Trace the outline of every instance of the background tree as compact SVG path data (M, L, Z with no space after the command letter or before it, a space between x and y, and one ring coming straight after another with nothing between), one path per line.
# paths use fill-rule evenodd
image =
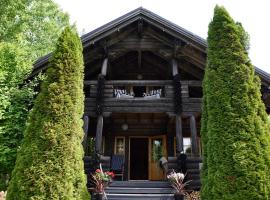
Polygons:
M31 71L33 62L40 56L45 54L51 51L60 33L65 26L69 24L67 15L61 11L53 1L49 0L0 0L2 6L0 6L0 102L1 100L0 109L0 191L6 189L11 172L14 167L17 150L20 146L25 128L25 124L29 110L31 106L34 95L32 88L33 84L22 86L23 81Z
M203 199L208 200L243 200L248 199L265 200L270 199L270 129L264 104L261 99L260 86L260 79L255 75L255 71L248 57L248 48L247 35L240 23L235 23L224 7L216 6L213 19L209 26L208 37L207 64L203 86L204 94L202 129L204 158L202 194Z
M59 9L58 5L51 0L19 0L15 1L11 0L1 0L1 5L5 5L0 7L0 42L16 42L20 41L20 46L29 47L28 57L33 61L49 52L53 50L54 44L64 27L69 24L69 20L68 15L64 13Z
M80 39L68 26L63 32L59 39L48 69L46 73L46 77L41 86L41 90L36 99L29 121L23 141L22 147L18 154L16 164L8 190L7 199L14 200L45 199L73 199L84 200L89 199L87 190L83 164L83 149L81 143L83 136L83 131L82 127L83 123L82 118L84 105L83 82L84 75L83 74L84 68L83 64L82 47Z

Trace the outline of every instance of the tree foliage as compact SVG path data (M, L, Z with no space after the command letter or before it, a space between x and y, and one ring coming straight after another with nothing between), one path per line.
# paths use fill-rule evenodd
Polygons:
M248 36L241 25L235 22L229 15L225 8L217 6L214 13L214 17L209 26L208 37L207 64L203 86L204 93L202 127L201 131L203 139L204 163L202 178L202 198L206 200L243 200L247 199L266 200L270 198L270 129L264 104L261 99L260 86L259 78L255 75L255 71L249 59L247 50L248 44L247 40Z
M58 37L64 26L68 25L68 16L58 9L57 5L50 0L19 0L15 1L9 0L0 0L1 5L0 8L0 103L0 190L5 190L9 179L10 174L14 166L17 150L20 146L25 128L25 124L29 110L31 106L34 95L33 87L36 83L31 83L23 85L23 81L32 70L32 63L40 56L51 51Z
M68 27L63 32L59 39L46 73L46 77L41 86L41 91L38 95L31 113L30 117L21 149L18 154L16 164L8 190L7 199L14 200L24 200L35 199L39 200L46 199L75 199L82 200L89 199L86 184L86 179L83 166L83 149L81 143L83 137L82 120L84 100L83 87L83 64L82 47L81 42L77 34Z
M28 109L30 106L34 93L31 88L27 85L23 86L19 88L18 85L22 83L22 81L26 74L31 63L26 59L26 53L23 49L19 49L16 45L8 43L0 43L0 114L0 177L1 181L0 186L0 190L5 188L11 172L15 164L17 148L23 136L23 132L25 125L25 121L27 118Z
M19 0L15 1L11 0L0 0L2 2L1 5L6 5L0 7L0 42L16 42L20 41L22 43L19 45L29 48L28 57L33 61L39 57L53 50L53 44L57 39L64 27L69 23L68 15L64 13L59 9L58 5L51 0Z

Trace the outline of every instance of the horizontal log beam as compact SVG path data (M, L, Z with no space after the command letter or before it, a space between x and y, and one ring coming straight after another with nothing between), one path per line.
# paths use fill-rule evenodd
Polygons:
M134 113L149 113L154 112L152 113L169 112L173 112L174 108L172 104L170 106L168 105L162 105L162 108L161 105L155 106L155 105L151 107L147 106L143 107L144 106L134 106L130 107L130 105L125 105L127 106L122 105L118 105L107 107L108 106L104 106L104 112L113 112L122 113L120 112L127 113L129 112ZM199 105L193 106L187 106L183 105L183 109L182 107L183 112L187 112L194 113L201 112L201 105L197 104ZM94 112L95 110L95 108L91 106L92 107L88 106L85 108L85 112Z
M202 111L183 111L181 115L184 118L189 117L193 115L199 115L197 114L201 112ZM96 112L94 111L85 110L84 113L86 115L90 117L97 117ZM173 111L172 109L172 111L168 111L156 112L158 114L162 113L166 113L167 115L171 117L175 117L175 113ZM103 116L106 117L110 117L112 114L112 112L103 112ZM136 112L128 112L131 113L138 113ZM149 113L154 113L152 112L151 112ZM146 113L145 111L144 113Z
M160 103L173 103L173 101L172 97L170 98L164 98L156 99L150 100L152 99L147 100L143 98L125 99L119 99L112 97L114 98L105 98L104 103L105 101L105 104L113 102L122 103L122 102L125 103L133 104L140 103L147 103L151 104ZM184 98L186 97L182 98L183 105L192 106L190 105L197 104L201 104L202 102L202 98ZM95 100L94 96L92 99L91 97L85 99L85 103L87 106L90 105L95 105L96 100Z
M121 86L125 85L138 86L157 86L172 85L173 82L170 80L107 80L106 82L105 80L105 85ZM187 80L185 81L181 81L181 85L199 86L202 86L202 81L191 80ZM98 81L94 80L90 80L92 81L84 81L84 84L87 85L96 85Z

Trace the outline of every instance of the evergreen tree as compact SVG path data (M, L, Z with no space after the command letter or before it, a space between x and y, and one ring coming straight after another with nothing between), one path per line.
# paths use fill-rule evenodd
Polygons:
M83 68L82 46L79 37L68 27L63 32L59 39L48 68L45 79L41 86L41 90L37 97L29 119L22 145L17 157L16 163L8 189L7 200L45 200L49 199L84 200L89 199L86 184L86 178L84 172L83 159L83 151L81 143L83 137L82 120L84 99L83 90Z
M6 190L11 172L14 168L17 151L20 147L25 128L25 124L29 110L32 106L32 101L35 94L32 88L33 83L22 86L23 82L31 71L33 62L40 56L52 50L58 37L65 26L69 24L67 15L61 11L55 3L51 0L0 0L2 6L0 6L0 103L0 190Z
M265 110L265 107L261 99L260 86L260 79L255 75L255 71L248 57L248 46L247 35L241 25L234 22L224 7L216 6L213 19L209 26L208 37L207 64L203 86L204 94L203 112L202 127L201 131L203 139L204 165L202 176L202 198L205 200L244 200L248 199L265 200L270 200L270 128Z

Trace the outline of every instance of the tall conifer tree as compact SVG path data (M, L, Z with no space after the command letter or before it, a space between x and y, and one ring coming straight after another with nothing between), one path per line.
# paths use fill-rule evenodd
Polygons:
M213 19L209 26L208 39L207 65L203 87L204 95L202 126L201 132L203 139L204 163L202 178L202 198L205 200L244 200L248 199L265 200L270 200L270 129L264 104L261 99L260 86L260 79L255 75L254 68L249 59L247 49L248 46L247 35L241 25L234 22L224 7L216 6Z
M82 47L81 42L77 34L68 27L63 32L59 39L48 68L44 82L42 83L41 90L34 104L34 107L29 120L22 146L18 154L15 167L8 190L7 200L45 200L49 199L84 200L89 199L87 190L82 157L83 157L83 151L81 143L83 135L82 125L83 105L84 100L83 89L83 66Z

